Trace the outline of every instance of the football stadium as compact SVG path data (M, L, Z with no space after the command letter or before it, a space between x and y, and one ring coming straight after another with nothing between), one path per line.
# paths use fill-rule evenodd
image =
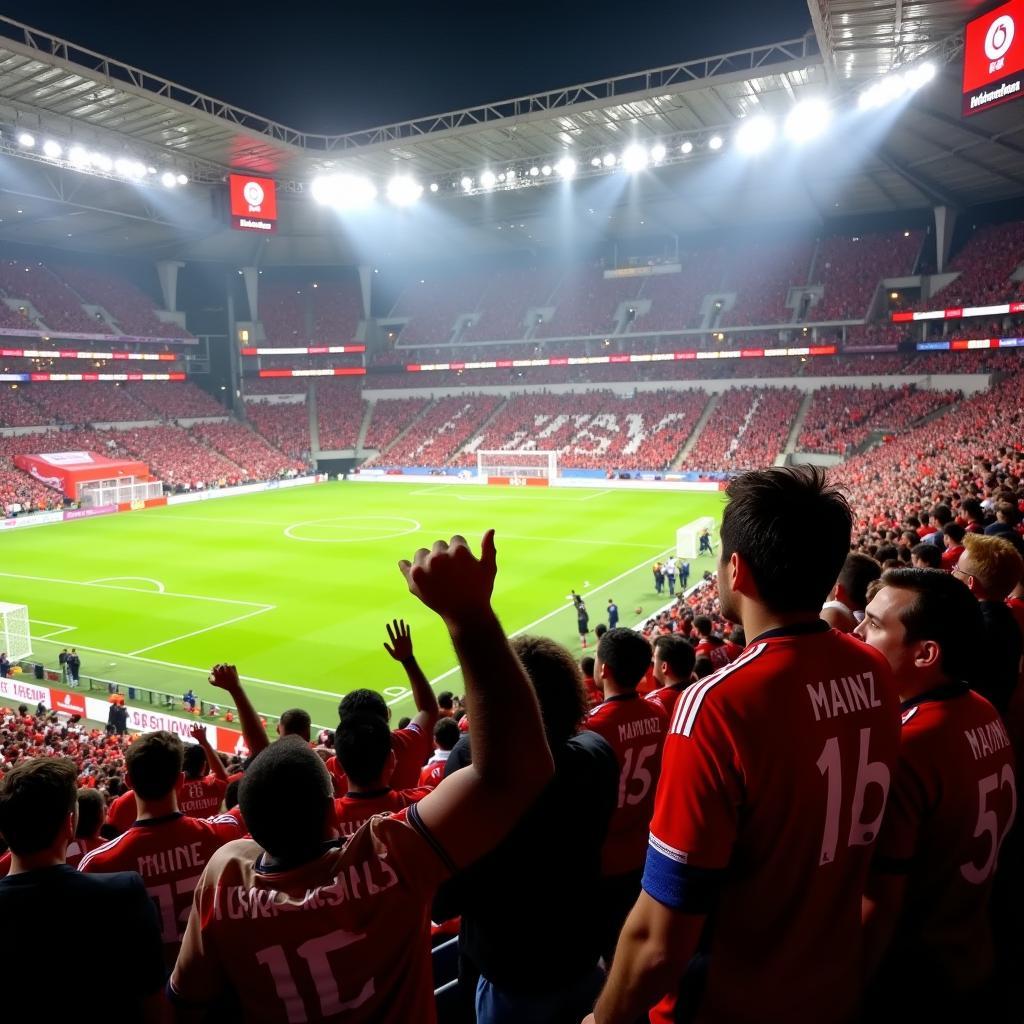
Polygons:
M1024 1020L1024 829L1018 809L1016 758L1024 755L1024 103L1024 0L774 0L713 10L625 10L468 12L456 33L439 17L416 38L414 10L325 12L321 38L299 38L288 12L186 11L161 34L135 9L93 20L69 4L0 14L0 916L27 963L53 959L54 919L81 921L125 981L115 1011L83 975L63 1012L88 1020L530 1024L955 1022ZM339 55L331 40L394 36L390 52ZM272 76L253 57L276 35ZM220 15L239 45L218 51Z

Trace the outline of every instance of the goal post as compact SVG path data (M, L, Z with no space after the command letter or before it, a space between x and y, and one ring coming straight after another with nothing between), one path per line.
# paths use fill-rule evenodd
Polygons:
M689 559L698 557L701 533L706 529L713 532L717 524L713 517L701 517L677 529L677 556Z
M543 485L552 483L557 475L557 451L523 450L486 450L477 452L477 474L482 481L491 484L526 485Z
M28 609L26 605L0 602L0 651L5 652L12 663L30 657L32 653L32 649Z

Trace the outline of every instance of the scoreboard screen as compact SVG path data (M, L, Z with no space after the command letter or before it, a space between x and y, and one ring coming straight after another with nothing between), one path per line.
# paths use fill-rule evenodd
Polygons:
M232 226L239 230L273 233L277 227L276 182L271 179L239 174L229 174L230 208Z
M967 23L965 34L963 82L963 116L970 116L1021 97L1024 89L1024 0L1012 0Z

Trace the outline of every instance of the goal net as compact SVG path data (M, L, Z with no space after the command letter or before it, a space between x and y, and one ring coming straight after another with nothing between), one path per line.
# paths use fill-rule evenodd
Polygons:
M700 536L705 529L713 532L717 521L712 517L701 517L677 529L677 556L684 558L694 558L698 557L700 545ZM709 535L712 544L716 543L713 535Z
M488 482L507 482L512 485L524 484L529 480L551 482L557 477L557 451L490 450L477 452L477 471L480 478Z
M0 602L0 651L6 652L10 661L14 662L31 656L32 651L28 609L25 605Z

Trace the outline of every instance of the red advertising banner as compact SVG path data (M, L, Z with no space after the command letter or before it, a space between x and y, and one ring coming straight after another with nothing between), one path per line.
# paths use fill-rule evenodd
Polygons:
M232 224L236 229L272 233L276 231L277 212L276 199L276 183L273 179L239 174L229 174L230 208Z
M1024 0L1012 0L967 23L965 33L963 83L963 116L970 116L1020 97L1024 86Z

